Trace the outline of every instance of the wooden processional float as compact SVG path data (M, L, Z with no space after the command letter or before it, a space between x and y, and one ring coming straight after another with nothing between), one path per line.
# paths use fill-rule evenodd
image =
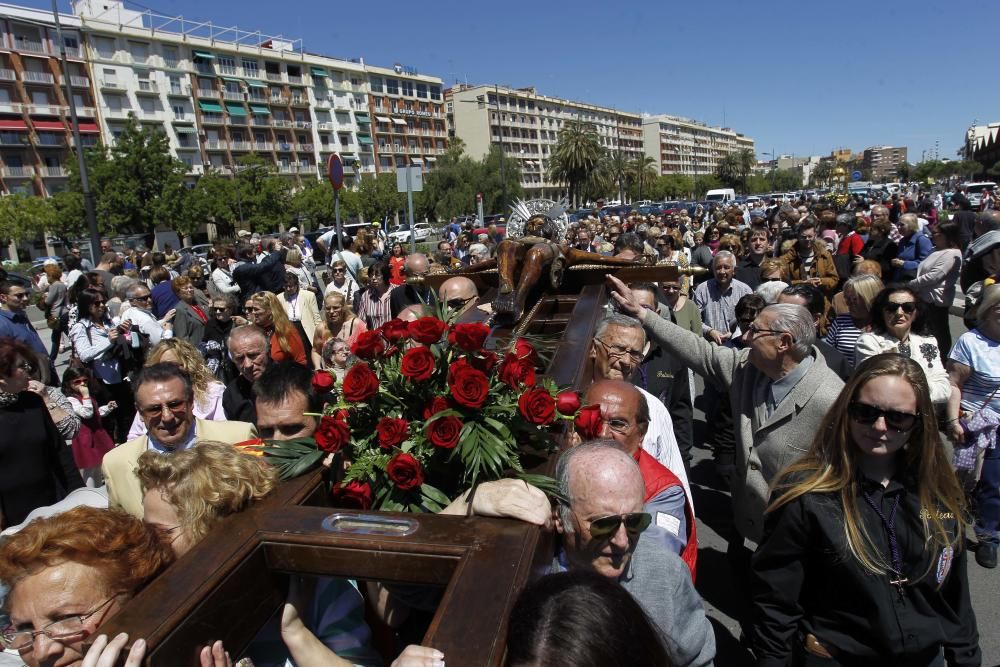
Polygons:
M553 552L552 536L536 526L508 519L346 510L329 507L326 472L317 470L281 484L274 493L245 512L230 517L128 603L99 630L110 637L126 631L132 640L147 639L146 667L196 667L198 649L219 639L235 660L284 602L290 575L318 575L439 589L440 602L420 643L442 650L450 667L497 666L503 663L508 616L520 590L550 565ZM498 322L478 308L464 314L463 321L491 320L494 339L526 334L544 334L556 339L545 374L561 386L584 387L590 378L586 361L597 324L605 313L608 297L604 282L609 270L626 282L676 280L680 271L673 266L579 264L565 267L558 284L547 278L528 288L524 316ZM477 283L483 304L492 301L498 293L497 268L471 269L428 276L424 281L432 288L454 275L467 275ZM556 456L538 459L529 472L551 474Z

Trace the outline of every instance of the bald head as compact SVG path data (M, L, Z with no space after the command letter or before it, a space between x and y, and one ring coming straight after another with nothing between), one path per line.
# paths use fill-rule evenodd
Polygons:
M637 511L641 508L645 492L645 485L637 463L613 440L603 439L585 443L564 452L559 459L555 474L561 490L569 500L569 506L573 508L590 500L600 498L605 499L614 498L635 506Z
M1000 230L1000 211L996 210L987 210L978 214L974 232L978 235L988 232Z
M439 301L448 303L451 309L463 313L476 305L478 298L478 291L474 281L461 275L447 279L438 289Z
M429 269L429 262L427 256L421 253L413 253L408 255L404 265L408 275L425 275Z
M645 397L640 390L630 383L622 380L602 379L592 383L585 393L584 400L586 405L600 405L603 424L601 433L603 437L617 441L630 456L637 456L648 429L650 419L648 404Z

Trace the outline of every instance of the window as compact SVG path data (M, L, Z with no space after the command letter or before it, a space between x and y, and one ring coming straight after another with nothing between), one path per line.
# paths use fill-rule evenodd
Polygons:
M409 96L413 96L414 92L413 83L414 82L405 80L402 83L402 91L403 95Z
M244 74L249 77L259 77L258 64L256 60L248 58L243 58L241 62Z
M383 85L383 81L382 77L371 76L369 82L372 93L382 93L384 90Z
M146 97L139 97L138 101L141 109L144 114L151 115L157 112L158 101L156 98Z
M432 85L430 88L430 95L431 99L436 100L441 100L441 90L440 86Z
M234 58L227 56L218 56L217 61L218 59L219 73L227 75L236 75L236 67Z
M169 67L178 67L179 54L177 46L167 45L162 45L162 57L166 66Z
M65 45L67 49L74 50L79 50L79 42L77 36L65 35L63 39Z
M44 91L32 91L31 94L32 104L42 106L49 106L49 99L48 94Z
M95 37L94 40L95 49L100 57L108 59L113 58L115 51L115 43L113 39L105 37Z
M185 117L185 105L173 105L172 109L176 118L181 119Z
M399 94L399 81L396 79L390 78L385 79L386 87L386 94L397 95Z
M427 84L421 83L416 83L416 95L418 98L427 99L428 97L428 88Z
M145 43L129 41L128 43L130 54L135 62L144 63L148 60L149 54L149 45Z
M112 111L121 112L129 109L128 98L122 95L112 94L110 95L105 95L105 100L109 109Z

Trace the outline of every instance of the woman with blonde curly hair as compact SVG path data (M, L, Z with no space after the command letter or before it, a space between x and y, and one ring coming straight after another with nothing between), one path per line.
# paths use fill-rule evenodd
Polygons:
M147 451L139 458L137 472L144 494L144 520L158 530L164 543L168 544L180 559L226 517L243 511L269 494L278 484L278 472L262 457L238 452L231 444L204 440L189 449L166 456ZM285 665L285 657L291 657L295 664L305 667L312 665L340 666L381 664L370 645L370 632L364 621L364 601L354 583L344 579L321 577L314 580L294 578L288 599L280 615L274 616L247 648L245 655L258 665ZM280 637L289 655L278 655L275 649Z
M273 362L292 361L307 366L308 362L303 342L296 328L290 321L282 305L275 294L263 290L253 295L245 311L250 321L265 331L270 340L270 355Z
M186 340L171 338L163 340L149 351L143 367L147 367L160 363L172 363L182 368L191 380L194 396L193 412L196 418L209 421L227 421L222 400L225 390L225 385L217 380L196 348ZM129 440L147 433L146 425L137 412L127 435Z

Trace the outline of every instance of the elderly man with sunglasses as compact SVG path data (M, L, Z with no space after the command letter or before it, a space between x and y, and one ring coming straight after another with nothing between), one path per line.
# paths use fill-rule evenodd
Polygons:
M102 471L106 481L110 508L122 510L139 518L143 516L143 495L139 480L135 473L140 455L148 450L166 455L189 448L198 442L208 440L235 444L257 437L254 425L238 421L205 421L194 417L194 395L190 377L178 365L171 363L160 363L141 369L133 380L136 408L146 428L146 433L123 444L106 454L102 463Z

